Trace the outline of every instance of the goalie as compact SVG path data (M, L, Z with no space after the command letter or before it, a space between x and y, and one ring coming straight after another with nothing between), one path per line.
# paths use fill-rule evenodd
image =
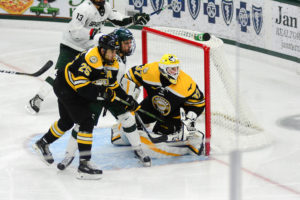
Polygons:
M132 67L125 75L120 85L129 88L130 85L143 86L148 95L141 103L141 109L146 111L157 117L154 117L141 112L136 113L137 122L139 129L145 131L140 131L140 135L142 143L147 146L148 155L153 157L168 156L178 156L186 154L193 154L200 155L204 153L204 134L196 129L195 124L197 118L204 110L205 106L204 95L190 76L180 69L180 61L175 55L169 54L165 54L159 62L154 62L139 66ZM128 141L120 125L120 123L113 126L111 133L111 142L115 145L129 145ZM146 129L145 124L151 124L155 123L151 132ZM125 80L131 84L124 86Z

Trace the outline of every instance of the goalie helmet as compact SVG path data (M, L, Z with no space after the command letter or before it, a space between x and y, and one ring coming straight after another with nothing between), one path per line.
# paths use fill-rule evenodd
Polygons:
M177 79L179 75L180 69L180 62L178 58L175 55L171 54L165 54L161 59L159 62L159 69L160 73L170 81L170 83L175 84L177 83Z

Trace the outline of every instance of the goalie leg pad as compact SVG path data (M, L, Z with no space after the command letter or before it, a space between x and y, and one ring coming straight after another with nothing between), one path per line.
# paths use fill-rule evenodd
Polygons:
M121 123L119 123L114 125L113 124L111 131L111 143L118 146L129 146L130 144L126 136L125 135L121 126Z
M130 112L126 112L126 113L119 115L118 118L119 121L122 125L123 132L128 140L129 142L133 147L140 146L141 142L140 143L140 138L136 128L135 118L134 117Z

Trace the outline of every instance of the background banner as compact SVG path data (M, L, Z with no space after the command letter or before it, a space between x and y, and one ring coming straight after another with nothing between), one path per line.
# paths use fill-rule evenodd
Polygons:
M275 1L265 0L117 0L108 0L109 3L120 12L127 15L131 15L138 12L150 13L159 9L168 4L175 2L173 6L159 13L152 16L150 22L146 25L153 26L161 26L174 27L193 30L201 32L208 32L222 38L240 42L240 43L264 49L299 58L300 56L300 7L300 3L288 4ZM85 0L0 0L0 14L39 16L53 18L70 18L74 9Z

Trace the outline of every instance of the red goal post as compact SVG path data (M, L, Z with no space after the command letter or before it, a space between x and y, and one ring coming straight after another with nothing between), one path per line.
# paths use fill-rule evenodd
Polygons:
M194 31L176 28L166 27L144 27L142 30L142 59L143 64L159 60L162 55L166 53L171 53L176 55L181 62L181 69L191 76L205 94L205 99L206 105L205 112L199 119L199 124L201 131L205 130L205 140L206 156L210 155L211 151L221 153L226 153L235 148L243 150L251 150L263 147L271 143L271 136L261 127L252 113L250 108L244 100L235 90L236 90L234 77L230 74L230 69L225 58L224 45L222 40L212 35L210 41L196 41L193 35L202 33Z

